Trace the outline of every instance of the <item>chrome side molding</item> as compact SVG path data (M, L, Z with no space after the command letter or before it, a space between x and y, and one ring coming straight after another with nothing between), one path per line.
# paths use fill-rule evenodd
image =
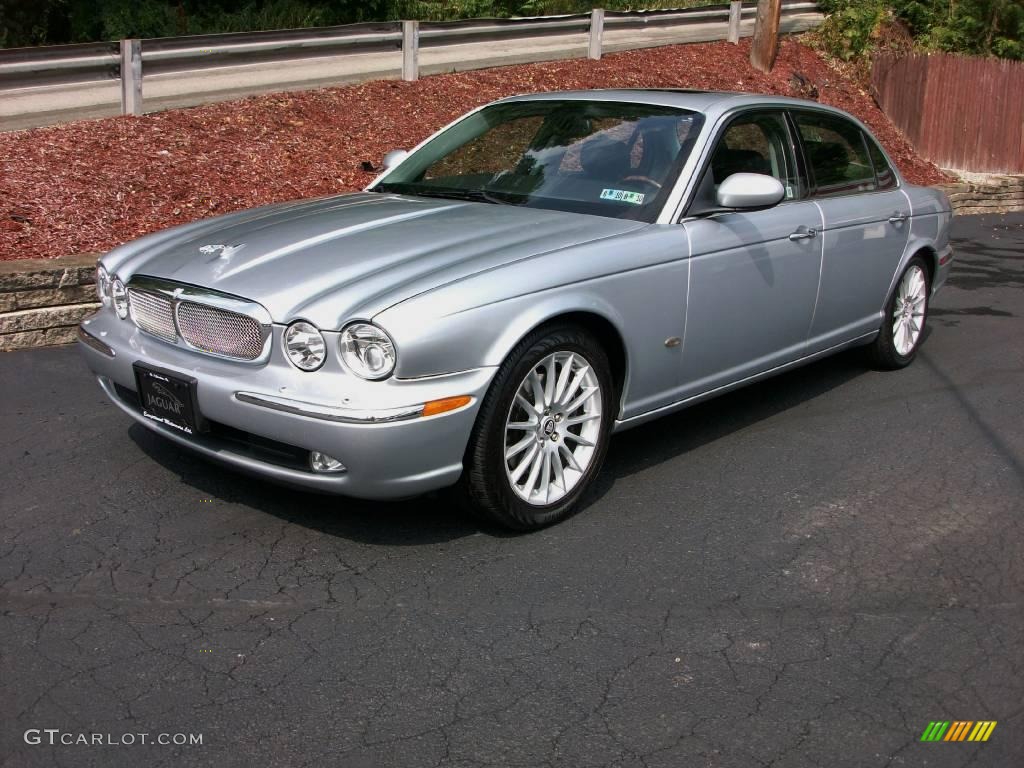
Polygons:
M233 396L237 401L273 410L330 422L352 424L378 424L415 419L422 415L424 404L386 409L353 409L307 402L271 395L246 392L235 392Z

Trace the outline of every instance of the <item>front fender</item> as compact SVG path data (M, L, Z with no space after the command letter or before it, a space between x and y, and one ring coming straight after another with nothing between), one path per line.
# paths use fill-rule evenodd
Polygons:
M445 309L450 305L443 295L426 295L383 312L374 319L392 335L398 349L398 367L395 374L402 378L415 378L483 367L498 367L518 342L535 328L559 316L582 312L596 315L610 323L622 336L625 322L619 311L600 293L579 285L516 297L452 312Z

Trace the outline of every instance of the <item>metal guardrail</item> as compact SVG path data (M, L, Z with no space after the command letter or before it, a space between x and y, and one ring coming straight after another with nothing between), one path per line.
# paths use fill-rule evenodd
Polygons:
M141 114L142 76L199 70L207 68L356 53L402 50L402 79L413 80L418 77L418 49L431 47L589 33L588 56L595 59L601 56L603 30L612 29L678 27L721 22L730 42L738 40L741 20L756 15L756 0L734 1L726 4L686 9L615 12L596 9L590 14L502 19L473 19L450 22L425 22L409 21L354 24L319 28L189 36L0 50L0 91L48 85L61 85L121 79L123 113ZM807 0L783 0L783 16L817 11L817 3Z

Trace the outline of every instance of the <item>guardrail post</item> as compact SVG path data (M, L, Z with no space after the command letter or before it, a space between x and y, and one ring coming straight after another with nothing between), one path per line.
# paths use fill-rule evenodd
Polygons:
M727 39L729 43L738 44L740 37L740 27L742 11L742 0L731 0L729 10L728 33Z
M414 20L410 21L402 21L402 80L407 81L414 81L418 79L418 56L419 22Z
M141 41L137 39L126 39L121 41L120 48L121 111L123 115L133 115L138 116L142 114L142 70Z
M588 53L588 57L593 60L599 60L602 55L602 42L605 10L600 8L593 8L591 15L589 46Z

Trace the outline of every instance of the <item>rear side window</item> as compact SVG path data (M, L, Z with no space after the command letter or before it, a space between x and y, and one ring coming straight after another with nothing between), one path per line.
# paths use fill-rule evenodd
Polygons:
M794 117L812 173L818 196L833 196L872 191L877 188L874 169L866 147L862 131L857 126L842 118L824 114L806 113L796 113Z
M865 135L864 140L868 148L869 153L875 172L878 189L882 190L886 190L895 188L897 184L895 174L877 143L870 136Z

